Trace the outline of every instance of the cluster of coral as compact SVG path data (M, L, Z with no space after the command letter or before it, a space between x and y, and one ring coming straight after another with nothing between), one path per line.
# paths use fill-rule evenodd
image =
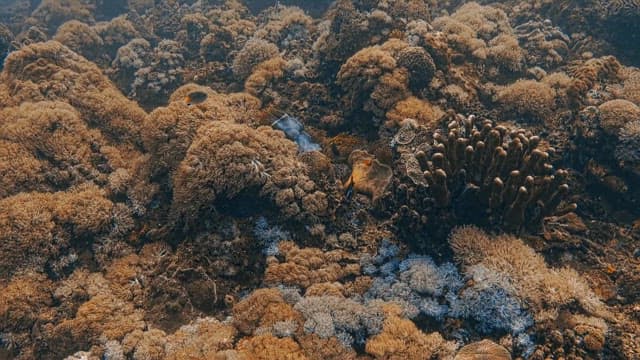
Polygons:
M476 2L416 0L262 1L214 0L13 0L0 3L0 326L0 359L513 359L636 359L640 353L640 98L640 56L626 44L640 20L640 8L632 1L524 1Z

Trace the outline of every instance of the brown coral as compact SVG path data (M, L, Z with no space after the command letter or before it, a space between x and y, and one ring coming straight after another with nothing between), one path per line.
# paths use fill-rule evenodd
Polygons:
M90 187L72 192L46 193L22 193L0 200L0 252L3 256L0 262L0 273L11 274L19 270L32 269L41 271L46 263L55 259L71 246L73 240L107 231L111 217L112 202L104 198L104 192L94 187Z
M7 85L8 97L0 96L0 99L7 99L3 106L13 106L25 101L59 100L69 103L79 111L89 126L99 128L108 139L115 142L124 142L132 146L139 146L139 128L146 115L144 111L123 96L102 73L98 67L57 42L52 41L44 43L38 43L21 49L12 53L7 57L1 77L3 83Z
M355 257L346 252L341 250L337 250L326 252L316 248L307 248L301 249L291 242L281 242L279 246L281 252L284 256L284 262L273 262L269 264L265 272L264 281L269 284L276 284L295 285L305 288L317 283L337 281L346 277L360 274L360 266Z
M519 120L539 122L547 120L551 115L555 105L555 99L554 92L550 86L543 82L539 82L534 80L519 80L498 92L498 100L505 112Z
M352 111L364 110L372 113L380 118L398 102L408 95L408 71L403 68L396 69L397 64L392 54L384 50L379 45L361 50L347 60L341 67L336 81L346 93L344 100L347 107Z
M72 20L65 23L59 27L53 39L68 47L72 50L88 59L95 61L97 60L102 51L103 41L102 39L94 29L85 23L76 20Z
M437 332L426 334L419 330L413 322L409 320L401 318L399 315L400 310L393 305L387 307L387 317L384 322L382 332L368 340L365 347L366 352L380 359L392 359L396 360L405 359L417 360L426 358L445 359L452 357L455 349L455 344L452 342L448 342Z
M386 114L387 121L386 125L391 127L394 126L398 126L407 118L415 120L420 125L432 129L436 128L439 120L443 117L444 113L440 108L429 103L428 101L419 99L413 96L400 101Z
M326 196L317 191L315 184L305 175L305 166L296 158L297 147L294 143L284 138L283 134L270 128L264 127L254 129L244 125L225 122L212 122L200 127L185 157L173 176L173 198L172 211L176 214L182 214L188 221L195 220L200 211L220 204L215 202L224 199L233 199L242 193L251 197L260 196L269 199L288 216L298 216L304 213L320 215L327 210Z
M600 119L600 125L607 134L616 136L620 134L621 129L627 124L636 121L640 121L640 108L633 103L626 100L617 99L615 100L607 101L598 107Z

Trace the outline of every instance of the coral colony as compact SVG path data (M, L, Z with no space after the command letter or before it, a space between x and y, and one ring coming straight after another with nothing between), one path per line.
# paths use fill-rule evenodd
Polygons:
M636 1L243 0L0 0L0 351L0 359L175 360L181 359L226 360L621 359L640 359L640 46L640 7Z

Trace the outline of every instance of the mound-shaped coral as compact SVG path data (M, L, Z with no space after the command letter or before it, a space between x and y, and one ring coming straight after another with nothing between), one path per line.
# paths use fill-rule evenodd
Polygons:
M126 143L134 147L140 145L139 128L146 115L136 104L124 97L102 73L98 67L58 42L51 41L43 43L37 43L14 52L7 57L1 77L4 86L0 90L0 100L3 106L14 106L26 101L58 100L66 102L79 111L89 126L99 128L109 140Z
M173 198L172 211L178 218L184 217L190 222L195 221L201 212L219 207L230 200L243 201L241 195L247 196L247 200L256 197L262 197L271 201L285 214L292 217L303 215L321 215L327 211L327 202L325 193L317 191L315 184L305 175L305 167L297 158L297 146L286 138L279 132L266 127L255 129L245 125L223 122L212 122L200 127L183 160L173 176ZM236 206L251 206L247 203Z

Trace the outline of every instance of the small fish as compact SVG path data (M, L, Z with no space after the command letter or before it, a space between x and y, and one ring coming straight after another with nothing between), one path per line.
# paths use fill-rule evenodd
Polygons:
M186 96L185 101L189 107L190 106L196 104L200 104L206 100L208 96L205 92L201 91L195 91L190 93Z

